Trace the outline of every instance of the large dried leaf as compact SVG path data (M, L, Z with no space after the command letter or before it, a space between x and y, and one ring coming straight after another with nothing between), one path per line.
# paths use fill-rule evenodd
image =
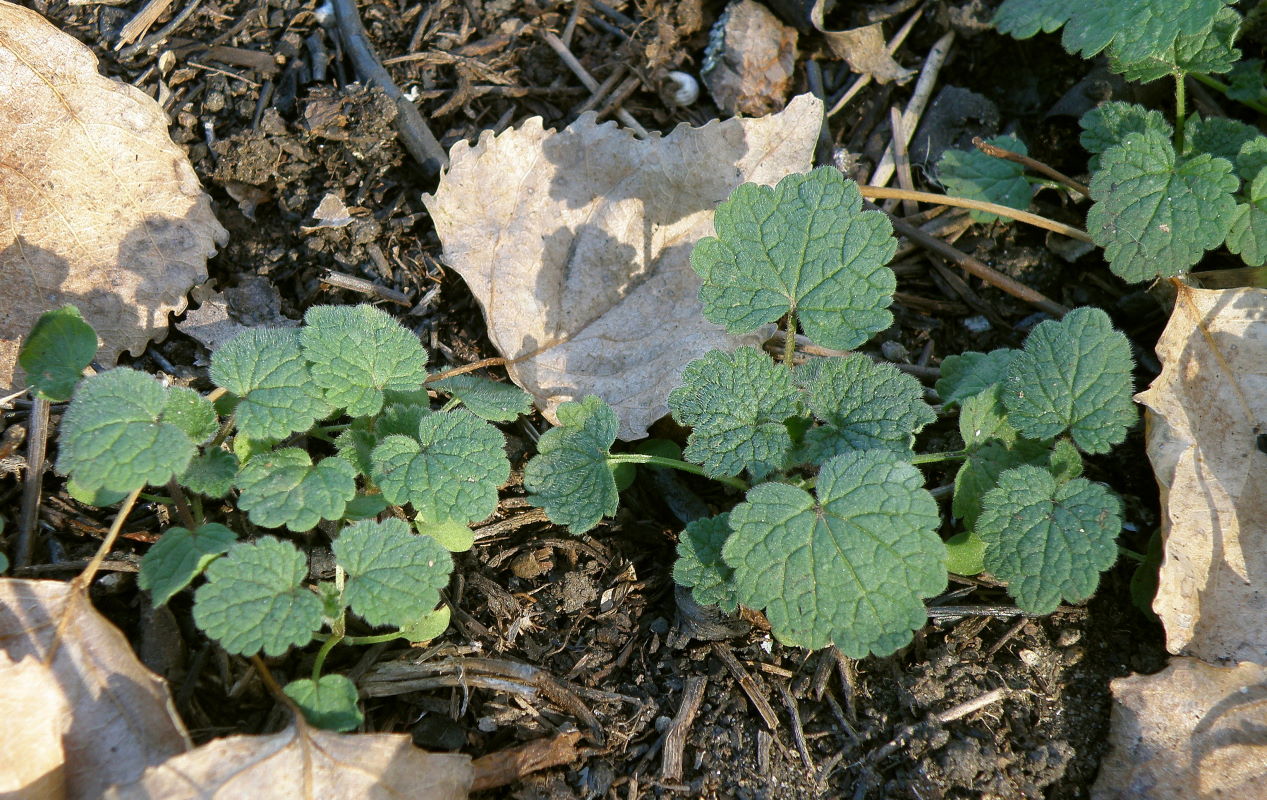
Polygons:
M271 735L224 737L148 770L142 780L106 794L106 798L149 798L214 800L244 798L255 800L294 800L298 798L322 798L326 800L389 798L415 798L419 800L466 800L474 776L468 755L429 753L415 748L408 734L341 735L300 724Z
M1110 735L1112 749L1106 757L1091 794L1094 800L1138 799L1161 800L1254 800L1264 797L1263 781L1267 778L1267 730L1263 710L1267 702L1267 667L1247 662L1231 667L1213 666L1192 658L1175 658L1165 670L1154 675L1122 677L1111 682L1114 696Z
M7 654L0 652L0 719L21 723L0 725L0 777L0 796L39 800L65 797L65 753L62 743L63 735L69 724L70 711L64 693L52 671L37 659L28 656L19 662L13 662Z
M445 261L461 274L483 307L491 341L508 358L524 358L508 368L513 380L532 394L551 422L558 404L595 393L617 410L623 440L645 437L647 425L667 413L666 400L686 363L713 348L732 350L754 337L733 337L703 319L698 298L699 280L689 265L689 253L697 240L712 233L712 210L744 181L772 185L787 174L809 169L823 113L820 101L801 95L778 114L762 118L715 121L700 128L680 126L667 136L638 141L630 132L586 114L562 132L546 131L539 117L497 137L485 132L475 146L458 142L435 195L423 197L443 243Z
M186 750L190 744L183 726L174 712L166 683L139 662L122 633L93 609L86 597L63 582L0 579L0 648L15 662L28 655L45 660L60 618L70 617L50 666L73 715L62 741L66 756L65 783L68 797L100 797L107 787L137 780L144 770Z
M0 388L22 383L14 368L18 345L41 312L69 303L77 305L104 341L102 360L110 364L124 348L138 355L150 340L163 336L169 313L184 310L186 290L207 278L205 261L228 236L216 220L183 151L168 138L166 117L157 103L134 87L98 75L93 52L73 38L58 31L35 12L0 0L0 277Z
M1163 373L1137 399L1149 407L1147 448L1162 492L1164 555L1154 609L1166 628L1168 650L1209 659L1261 660L1267 651L1267 457L1260 434L1267 433L1267 291L1256 289L1198 290L1181 287L1170 321L1157 346Z

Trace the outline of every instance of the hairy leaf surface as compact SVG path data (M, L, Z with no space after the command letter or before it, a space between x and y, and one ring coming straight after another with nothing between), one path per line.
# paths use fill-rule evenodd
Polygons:
M986 544L984 563L988 571L1008 583L1008 589L1020 608L1032 614L1051 614L1062 600L1079 602L1091 596L1098 584L1100 573L1114 564L1117 556L1116 539L1122 526L1120 500L1105 488L1079 477L1059 485L1049 472L1032 466L1019 466L1000 475L997 487L986 494L976 530Z
M944 405L961 404L968 398L986 391L991 386L1002 382L1013 357L1017 351L1009 348L1001 348L985 353L971 351L946 357L941 364L941 375L936 384L936 391Z
M235 543L225 556L214 561L206 570L207 582L196 590L193 614L196 625L231 653L249 656L262 652L270 656L282 655L289 647L306 645L322 624L322 603L319 597L301 585L308 575L308 558L291 543L269 537L249 543Z
M557 410L560 426L546 432L538 442L538 455L526 464L524 471L524 483L533 503L544 510L551 521L568 527L571 533L580 534L593 528L603 516L616 514L619 498L615 480L606 460L617 433L619 422L610 407L599 398L591 395L578 402L563 403Z
M865 356L856 354L846 357L817 361L803 367L806 390L805 403L821 423L805 432L803 458L813 463L821 463L836 455L858 450L881 449L891 451L900 457L910 458L915 434L936 419L935 413L923 400L923 388L916 379L887 364L875 363Z
M324 391L326 400L334 407L343 408L352 416L374 415L382 408L384 390L416 390L426 379L427 355L417 337L384 311L368 305L352 306L314 306L305 313L305 326L300 333L301 345L314 383Z
M1260 266L1267 262L1267 168L1263 168L1254 179L1249 190L1246 203L1238 203L1231 224L1226 243L1228 248L1232 253L1240 255L1245 263L1250 266Z
M786 484L766 483L749 490L746 501L731 511L732 535L723 548L724 561L734 568L734 586L740 604L765 609L775 635L787 643L816 649L833 642L851 657L888 654L910 641L913 632L927 619L922 600L944 589L946 582L946 548L936 532L940 521L935 499L922 488L923 476L917 469L882 451L868 451L839 456L824 464L817 478L817 499L803 490Z
M237 429L248 438L279 440L297 431L306 431L332 411L308 370L297 331L289 329L269 329L257 328L244 331L224 344L212 355L211 378L219 386L238 396L239 400L234 413Z
M167 389L149 375L126 368L116 368L85 379L76 389L73 401L62 418L57 469L88 491L99 489L127 493L146 485L161 485L184 470L195 453L195 445L181 428L162 419L167 403Z
M438 592L447 585L452 568L452 557L434 538L414 534L405 520L389 519L382 522L360 521L344 529L331 547L337 562L347 573L343 596L352 610L371 625L390 625L400 627L416 621L436 607L440 599Z
M724 513L717 516L694 520L686 526L681 535L677 548L678 557L673 568L673 580L681 586L690 587L695 601L705 606L715 605L727 612L734 612L738 606L732 581L734 570L722 559L722 548L732 532L729 525L730 513Z
M356 495L356 470L350 463L338 457L326 457L314 465L308 453L298 448L285 448L255 456L242 465L235 482L240 491L238 506L247 512L252 523L267 528L285 527L296 532L311 530L321 520L336 520L343 516L347 504Z
M1130 283L1182 273L1200 260L1205 251L1223 244L1235 206L1233 195L1239 185L1229 161L1204 154L1179 159L1167 137L1158 130L1128 134L1123 141L1102 153L1101 166L1092 179L1090 190L1094 203L1088 214L1087 228L1095 243L1103 247L1113 272Z
M701 239L691 254L692 265L703 281L700 294L705 316L733 333L752 331L793 311L806 335L821 346L842 349L855 347L892 322L889 307L897 280L887 265L897 247L890 222L879 212L862 210L862 199L857 187L834 168L823 167L806 174L787 175L774 188L745 183L717 208L714 223L718 237Z
M799 413L799 399L788 368L774 362L763 352L751 347L743 347L731 354L715 350L689 363L683 373L681 386L669 395L668 404L675 420L692 429L684 455L688 460L701 464L710 477L734 476L746 469L757 480L786 465L792 441L784 420Z
M386 499L393 504L412 504L420 517L433 523L449 520L465 523L482 520L496 509L498 488L509 477L510 467L505 452L505 439L499 431L464 408L448 412L426 412L420 419L412 437L394 433L382 439L371 453L371 473Z
M1008 420L1022 435L1032 439L1051 439L1068 429L1075 443L1087 453L1103 453L1125 439L1127 428L1137 420L1132 398L1132 362L1128 338L1114 329L1108 315L1096 308L1083 307L1069 312L1062 321L1047 320L1036 326L1009 367L1003 398L1008 410Z
M462 374L431 384L433 388L449 393L473 413L486 420L497 422L511 422L519 416L529 414L532 408L532 396L511 383L500 382L469 374Z

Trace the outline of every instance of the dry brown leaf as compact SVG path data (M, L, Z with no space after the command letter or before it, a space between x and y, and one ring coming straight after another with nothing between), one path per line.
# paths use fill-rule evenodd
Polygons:
M122 633L102 617L82 594L71 590L70 583L0 578L0 647L14 662L30 656L43 660L48 652L59 618L66 613L70 618L50 668L73 714L63 740L66 757L65 784L69 798L99 798L109 786L137 781L146 768L187 750L190 744L182 724L174 711L165 682L140 664Z
M1209 660L1261 660L1267 649L1267 454L1260 449L1259 433L1267 433L1267 294L1259 289L1201 290L1181 288L1171 319L1157 346L1163 372L1137 399L1148 407L1147 447L1162 493L1164 552L1154 609L1165 625L1168 650Z
M1111 681L1114 698L1110 736L1112 748L1103 763L1092 793L1093 800L1255 800L1263 797L1267 768L1267 668L1250 662L1231 667L1214 666L1191 658L1174 658L1166 669L1154 675L1125 677Z
M525 358L507 369L516 383L530 392L550 421L559 403L595 393L613 406L620 420L620 438L643 438L649 425L667 412L666 400L686 363L713 348L732 349L756 337L733 337L703 319L698 298L699 279L688 264L693 244L712 232L712 210L744 181L773 184L788 173L809 170L823 114L822 103L808 95L795 98L782 113L763 118L714 121L700 128L680 126L667 136L640 140L613 123L599 124L590 112L561 132L545 131L540 117L495 137L486 131L475 146L457 143L435 195L423 197L443 244L445 261L462 275L483 308L491 341L506 358Z
M15 663L6 653L0 652L0 719L10 722L0 726L0 796L22 798L26 800L50 800L65 797L64 751L61 738L69 724L70 711L65 696L52 670L30 655Z
M251 736L239 735L216 740L149 770L139 782L106 793L106 798L145 798L217 800L295 800L302 797L329 800L384 798L414 798L418 800L466 800L474 777L469 756L429 753L415 748L408 734L376 734L342 735L300 724L271 735Z
M701 77L718 107L726 113L757 116L773 112L783 107L794 77L798 34L796 29L783 24L769 9L753 0L735 0L730 3L714 28Z
M827 30L824 22L825 0L817 0L811 11L811 21L816 30L824 35L832 51L837 57L846 61L854 72L869 75L879 83L897 82L902 83L909 79L914 73L896 62L888 52L882 26L879 22L858 28L835 31Z
M163 110L139 89L98 75L95 57L87 47L55 28L34 11L0 0L0 276L0 388L16 385L15 362L19 344L41 312L73 302L103 339L102 362L111 364L124 348L138 355L149 341L164 334L169 313L184 310L188 288L207 279L205 260L227 239L182 149L171 143Z

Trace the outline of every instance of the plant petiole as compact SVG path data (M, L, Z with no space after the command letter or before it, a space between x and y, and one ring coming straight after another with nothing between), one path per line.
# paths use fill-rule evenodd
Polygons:
M702 467L680 460L659 456L629 453L609 454L606 459L608 464L617 464L621 463L642 464L671 468L697 475L709 477ZM742 491L747 491L750 487L746 481L736 477L720 477L714 479L723 484Z

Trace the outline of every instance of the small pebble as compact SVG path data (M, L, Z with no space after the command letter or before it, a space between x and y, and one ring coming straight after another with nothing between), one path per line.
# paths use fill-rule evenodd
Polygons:
M983 333L989 331L992 326L988 319L983 315L977 315L963 319L962 324L969 332L977 334Z

